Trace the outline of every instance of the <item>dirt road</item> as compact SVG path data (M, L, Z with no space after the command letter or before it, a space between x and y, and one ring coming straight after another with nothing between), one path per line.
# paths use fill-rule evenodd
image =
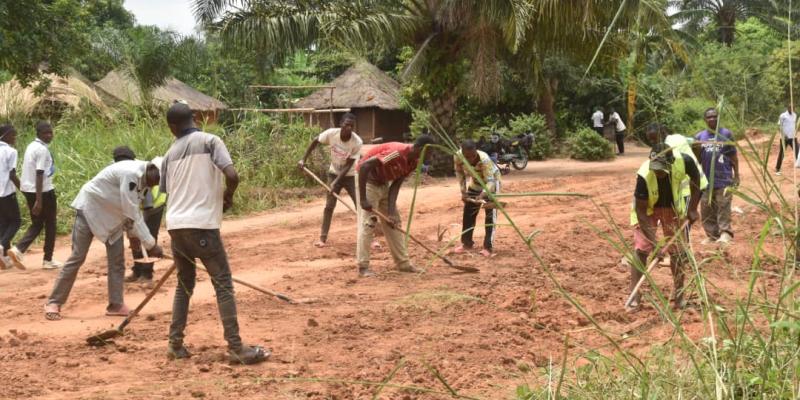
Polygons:
M481 274L456 274L412 244L409 250L416 265L428 268L421 276L393 273L388 249L374 255L375 278L357 279L355 265L355 218L340 206L336 211L330 248L316 249L311 244L318 234L323 202L319 200L223 223L223 235L235 276L298 297L320 299L314 304L288 305L237 285L241 333L246 342L269 346L274 354L268 363L250 367L230 366L224 361L225 348L211 284L202 272L193 300L186 342L196 356L187 361L168 362L164 354L175 280L173 276L114 347L88 348L83 339L91 333L116 326L122 319L102 316L107 300L104 249L96 241L63 313L64 321L44 321L42 307L57 271L0 271L0 398L126 398L133 399L186 398L340 399L371 398L380 387L366 383L383 381L399 366L379 397L390 399L450 398L433 369L458 393L488 399L511 397L517 384L542 382L541 368L561 360L565 335L570 334L569 363L588 350L611 351L608 345L587 320L563 297L511 226L500 227L496 241L498 256L488 262L474 254L453 257L460 263L481 267ZM525 236L534 232L533 249L561 286L577 300L599 324L626 347L644 352L652 344L668 340L672 331L650 305L633 314L622 309L628 285L628 270L619 265L620 253L589 226L593 225L606 235L614 233L591 200L563 197L510 197L507 211ZM527 170L505 176L504 192L571 192L588 194L616 220L628 242L632 233L627 224L636 170L645 156L645 149L633 147L630 153L612 162L590 163L562 160L531 163ZM705 265L713 296L734 298L745 290L746 272L752 256L747 244L762 225L765 217L737 200L733 202L746 213L734 216L738 242L721 259ZM419 191L412 232L435 245L438 233L445 229L445 242L460 230L461 205L453 179L428 181ZM690 309L682 317L691 336L707 336L698 311ZM126 287L126 302L133 307L144 297L144 288L133 285ZM667 267L655 272L660 288L668 293L672 282ZM69 253L69 239L60 237L55 257L64 261ZM407 187L401 192L400 209L407 213L412 191ZM710 251L699 244L704 234L697 228L691 234L697 251ZM35 251L27 256L33 266L41 257ZM169 266L164 260L156 265L158 275ZM744 186L753 184L745 167ZM779 256L777 245L767 249ZM475 238L484 237L480 226Z

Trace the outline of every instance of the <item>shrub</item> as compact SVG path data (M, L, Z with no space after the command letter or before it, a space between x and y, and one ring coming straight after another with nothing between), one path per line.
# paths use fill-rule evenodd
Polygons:
M610 142L600 136L593 130L589 128L583 128L572 134L568 139L568 145L570 157L574 159L590 161L606 160L614 158L613 148Z
M509 121L509 127L506 134L511 137L529 132L535 134L535 139L529 155L530 159L537 160L544 160L552 156L554 148L551 137L547 131L546 127L546 123L543 117L539 114L531 113L533 114L522 114L516 116Z

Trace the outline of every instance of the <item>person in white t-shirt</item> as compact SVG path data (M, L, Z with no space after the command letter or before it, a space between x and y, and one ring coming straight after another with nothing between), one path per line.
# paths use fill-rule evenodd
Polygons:
M53 140L54 134L51 124L45 121L41 121L36 124L36 139L27 146L23 160L20 189L24 196L30 211L31 219L31 225L20 240L7 253L15 265L24 267L23 255L34 241L44 228L45 233L42 269L54 269L62 267L63 263L53 260L53 254L56 236L57 208L56 192L52 180L56 170L53 156L49 149L49 143Z
M793 107L789 105L786 111L779 115L779 121L780 137L779 150L775 170L777 175L781 175L781 168L783 163L785 146L793 149L795 160L797 160L798 150L795 137L797 117L793 111Z
M604 114L601 107L597 107L596 111L591 115L592 125L593 129L601 136L603 136L604 123L603 122L604 118Z
M626 132L626 126L623 121L619 114L612 108L611 113L609 119L609 123L614 124L615 130L615 139L618 149L617 155L624 155L624 140Z
M14 264L7 256L11 241L21 226L21 217L16 195L16 190L20 187L20 182L16 176L17 150L13 147L16 143L17 132L13 126L9 124L0 125L0 269L10 268Z
M304 169L306 160L319 144L329 145L331 162L327 173L329 186L337 196L344 187L354 204L356 204L356 197L354 173L354 166L359 157L360 151L363 143L361 138L352 130L356 120L355 114L347 113L340 118L340 128L331 128L324 131L310 143L303 157L298 163L298 168ZM317 247L324 247L326 244L333 214L337 201L333 193L327 193L319 241L313 243Z

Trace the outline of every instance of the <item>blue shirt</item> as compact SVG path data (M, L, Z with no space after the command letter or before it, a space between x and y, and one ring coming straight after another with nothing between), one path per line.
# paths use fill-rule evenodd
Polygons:
M733 164L731 158L737 154L736 148L733 144L733 135L730 130L723 128L719 128L716 135L706 130L699 132L694 138L701 142L712 142L710 143L701 143L700 162L704 173L715 189L724 188L733 185ZM712 160L714 163L714 175L711 174Z

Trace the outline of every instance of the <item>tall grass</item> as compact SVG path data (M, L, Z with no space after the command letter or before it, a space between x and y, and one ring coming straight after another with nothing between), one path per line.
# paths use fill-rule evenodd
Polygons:
M50 148L56 162L56 173L54 177L59 209L58 230L61 234L70 232L74 212L69 206L81 187L112 161L112 150L118 145L126 145L132 148L139 159L150 159L164 154L174 139L163 117L154 118L134 110L129 110L110 119L91 113L67 115L53 124L55 136ZM204 130L217 134L225 141L241 178L241 183L237 192L233 212L237 214L258 211L284 204L288 199L281 195L283 189L312 185L294 167L314 134L318 133L317 128L307 128L299 124L288 124L257 114L246 116L243 123L228 128L217 125L203 126ZM17 149L19 153L18 175L21 171L23 155L26 147L35 137L34 126L37 120L18 117L11 121L18 130ZM23 216L23 231L29 222L27 209L22 196L18 196ZM324 168L324 154L317 152L313 165L317 168Z

